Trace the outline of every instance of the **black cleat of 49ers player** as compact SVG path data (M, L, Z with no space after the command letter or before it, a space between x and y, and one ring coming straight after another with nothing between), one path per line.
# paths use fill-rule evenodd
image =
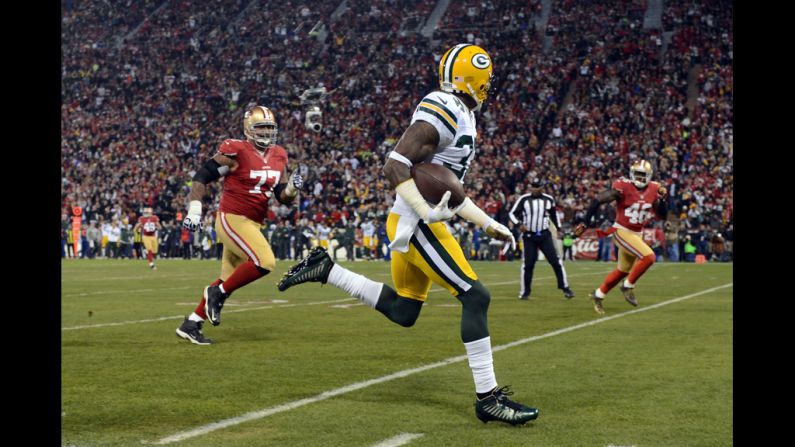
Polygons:
M220 313L225 301L229 295L222 292L219 286L209 286L204 289L205 307L205 312L207 317L214 326L218 326L220 323Z

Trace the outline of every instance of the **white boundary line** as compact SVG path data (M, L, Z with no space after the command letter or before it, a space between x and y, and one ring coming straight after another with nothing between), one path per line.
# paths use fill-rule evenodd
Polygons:
M415 439L422 437L425 434L421 433L400 433L400 434L373 445L372 447L396 447L404 445L409 443Z
M145 292L165 290L181 290L195 288L195 286L179 286L181 287L162 288L127 289L125 290L114 289L96 290L85 292L62 294L62 298L84 296L92 295L111 294L126 293ZM585 272L567 276L573 277L596 274L601 272L608 273L612 269L601 269L597 271L592 271L589 266ZM492 282L484 280L485 277L478 278L487 285L501 285L518 283L518 280L507 282ZM553 277L542 277L534 278L534 280L545 280ZM391 276L391 273L378 273L377 276ZM186 279L193 276L179 276ZM60 285L64 286L63 279ZM435 290L445 290L443 289L432 289ZM83 282L88 280L79 280Z
M62 298L71 297L94 295L113 294L130 294L138 292L149 292L153 291L174 290L181 290L195 288L197 287L193 286L180 286L182 287L158 288L132 289L121 290L117 289L113 290L104 290L88 292L76 293L62 295Z
M68 327L62 328L62 331L83 329L114 326L161 321L179 319L183 319L185 315L178 315L142 320L117 322L111 323L105 323L93 325L87 325ZM247 312L245 311L279 308L285 308L292 307L313 305L335 303L352 300L355 300L355 298L350 297L342 299L325 301L302 303L284 304L280 304L231 310L226 311L225 314L232 313Z
M384 376L356 383L321 393L317 395L241 415L170 435L153 442L153 444L168 444L206 434L217 430L266 417L275 414L287 411L354 391L440 367L467 360L467 355L461 355L437 362L410 369L403 370ZM571 326L536 336L528 337L492 348L493 353L513 347L591 326L629 315L654 309L732 286L733 282L698 292L664 301L653 305L636 309Z
M62 331L106 327L119 326L131 324L137 324L162 321L183 319L185 315L177 315L141 320L131 320L119 322L105 323L90 325L82 325L62 328ZM328 301L274 305L255 307L247 307L242 309L228 310L224 312L225 314L267 309L276 308L283 308L300 306L344 302L357 299L353 297L349 297L344 299ZM139 289L134 291L172 290L177 289L195 288L192 285L187 287L152 289ZM520 281L507 281L505 282L494 282L488 284L490 285L506 285L518 283ZM602 274L605 272L594 272L580 274L575 276L584 276L598 274ZM446 291L446 289L440 288L432 288L429 292L437 292ZM554 276L536 278L539 280L554 279ZM78 295L84 295L96 293L107 293L105 292L92 292ZM133 292L129 290L123 293ZM576 275L568 275L571 277Z

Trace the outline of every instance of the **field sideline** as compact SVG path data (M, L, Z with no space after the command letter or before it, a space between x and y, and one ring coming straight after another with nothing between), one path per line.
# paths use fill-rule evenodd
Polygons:
M227 302L220 327L205 326L205 335L216 340L215 346L195 346L175 337L174 330L195 305L203 286L218 275L219 261L159 260L157 271L149 271L144 261L64 260L62 264L62 421L62 445L78 446L164 444L179 446L285 446L464 445L609 446L732 445L733 264L655 264L638 285L639 308L631 308L616 289L605 299L606 316L595 314L586 296L615 265L584 261L565 264L576 297L567 301L555 287L554 275L546 262L538 263L531 301L517 301L519 262L473 262L473 266L492 294L489 320L498 382L513 385L516 400L541 408L539 419L522 427L480 423L474 416L472 380L459 336L460 303L435 285L416 325L403 329L334 287L306 284L279 294L274 284L290 264L279 261L276 273L242 289ZM343 264L376 280L391 282L388 262L361 262Z

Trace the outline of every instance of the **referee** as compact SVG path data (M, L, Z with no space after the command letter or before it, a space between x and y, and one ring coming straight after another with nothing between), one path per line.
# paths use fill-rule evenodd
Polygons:
M520 224L523 242L523 259L521 270L520 292L519 298L526 301L530 295L533 271L538 256L537 251L541 250L553 269L557 278L557 288L563 290L565 298L573 298L574 294L569 287L565 270L562 263L557 254L549 227L550 218L556 229L560 227L555 209L555 203L553 197L547 194L542 194L542 184L540 179L534 178L531 183L530 193L521 196L510 211L509 216L514 224Z

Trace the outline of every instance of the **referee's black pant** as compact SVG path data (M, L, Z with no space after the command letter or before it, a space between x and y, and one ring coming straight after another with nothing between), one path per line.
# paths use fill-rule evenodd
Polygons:
M551 234L549 230L545 230L538 233L524 233L522 237L523 239L523 261L521 267L520 296L525 297L530 295L534 267L538 257L538 249L540 249L554 270L557 280L557 289L564 289L569 287L565 270L562 262L559 258L555 249Z

